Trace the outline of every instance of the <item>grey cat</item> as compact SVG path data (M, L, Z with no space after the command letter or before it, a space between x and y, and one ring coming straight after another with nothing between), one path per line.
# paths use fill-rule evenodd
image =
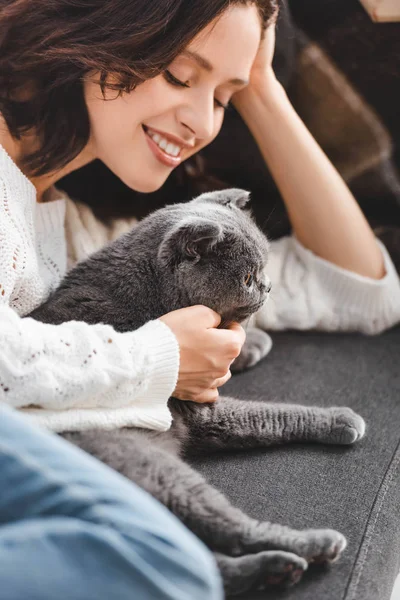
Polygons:
M214 404L203 405L171 398L168 403L173 416L173 427L165 433L127 427L117 431L91 431L63 434L66 438L106 463L145 489L175 513L215 554L228 596L252 589L261 589L268 585L297 583L310 562L331 562L337 559L347 544L344 535L329 529L312 529L297 531L281 525L256 521L232 506L224 496L206 482L184 459L195 452L210 452L222 449L245 449L292 442L314 442L332 444L352 444L363 436L365 428L364 420L347 407L324 408L241 400L221 396ZM169 206L155 212L141 222L131 231L72 270L47 302L30 315L43 322L60 323L71 319L111 324L118 331L134 330L147 322L175 309L202 303L221 314L224 325L234 320L241 322L258 310L266 300L270 287L264 275L268 254L268 242L245 208L250 195L242 190L232 189L205 194L188 203ZM251 328L236 364L237 370L252 366L265 355L269 340L265 332Z

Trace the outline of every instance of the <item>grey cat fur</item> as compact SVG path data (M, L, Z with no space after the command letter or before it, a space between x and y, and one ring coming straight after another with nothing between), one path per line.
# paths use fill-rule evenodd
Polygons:
M206 482L184 459L193 453L229 449L264 447L291 442L315 442L329 444L352 444L364 436L365 426L362 418L347 407L323 408L240 400L221 396L214 404L203 405L171 398L168 403L173 416L173 427L165 433L135 428L107 431L90 431L63 434L66 438L106 463L145 489L169 508L214 551L228 595L238 594L250 589L262 589L268 585L296 583L311 562L332 562L338 558L346 545L345 536L331 529L312 529L297 531L281 525L256 521L232 506L224 496ZM268 252L268 242L245 208L250 194L242 190L232 189L204 194L188 203L169 206L155 212L141 222L131 231L72 270L51 297L29 316L45 322L60 323L71 319L110 324L119 331L134 330L149 321L178 308L202 303L220 313L224 324L234 321L241 322L258 310L266 300L270 287L265 275ZM268 351L269 337L260 330L250 329L241 353L236 362L237 371L252 366ZM248 286L248 273L254 277Z

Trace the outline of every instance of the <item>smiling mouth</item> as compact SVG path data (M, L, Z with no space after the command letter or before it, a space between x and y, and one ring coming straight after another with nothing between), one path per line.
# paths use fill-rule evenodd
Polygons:
M181 155L183 147L175 143L173 143L159 133L144 125L142 125L143 130L146 137L146 140L156 159L160 162L167 166L174 167L178 166L182 161L182 157Z

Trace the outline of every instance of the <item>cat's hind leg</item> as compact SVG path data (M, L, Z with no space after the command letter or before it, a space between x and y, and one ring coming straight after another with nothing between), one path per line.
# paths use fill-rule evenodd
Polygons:
M225 496L205 481L202 475L195 470L174 453L172 432L158 433L132 429L125 429L117 431L92 431L75 433L64 435L72 442L78 445L139 485L164 504L193 532L213 551L232 556L240 556L262 552L279 550L296 554L309 562L328 562L337 558L346 545L344 537L339 533L329 529L297 531L287 527L267 522L256 521L231 504Z
M218 566L222 576L225 591L228 596L233 596L241 594L250 590L260 590L270 586L282 585L283 586L290 586L299 582L303 574L308 567L307 561L296 555L288 552L278 551L264 551L255 554L251 554L238 557L233 557L217 553L214 553Z

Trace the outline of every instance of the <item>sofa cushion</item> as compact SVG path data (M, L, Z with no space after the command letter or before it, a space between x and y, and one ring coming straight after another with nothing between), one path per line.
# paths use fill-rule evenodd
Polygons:
M302 444L243 452L233 452L196 459L195 466L236 505L257 519L279 522L296 528L329 527L340 531L348 538L348 546L340 561L328 568L311 567L299 585L284 591L274 590L270 592L246 594L242 600L268 599L273 600L389 600L393 584L400 567L400 375L399 365L400 327L380 336L369 337L353 334L339 334L286 332L273 334L274 346L267 358L252 370L232 378L222 392L242 398L325 406L346 405L359 412L367 421L366 437L352 448Z

